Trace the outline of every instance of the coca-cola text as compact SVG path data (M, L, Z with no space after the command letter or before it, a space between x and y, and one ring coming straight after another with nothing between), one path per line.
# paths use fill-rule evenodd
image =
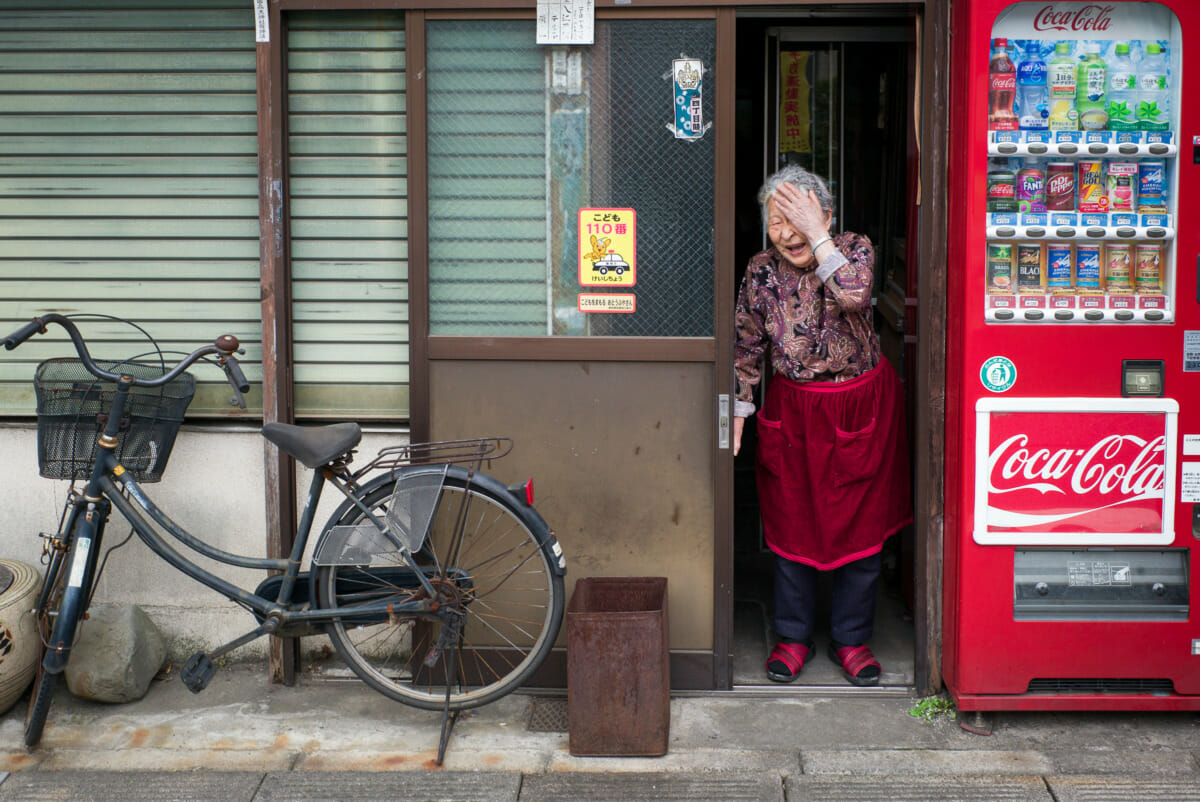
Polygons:
M1164 459L1165 437L1161 436L1149 441L1133 435L1108 435L1087 449L1070 449L1029 448L1029 437L1024 434L1015 434L999 444L989 456L989 492L1004 493L1025 489L1066 494L1083 495L1095 493L1107 496L1113 493L1131 497L1161 496L1164 489Z
M1113 10L1113 5L1085 5L1077 10L1059 10L1053 5L1047 5L1038 12L1034 19L1034 29L1038 31L1061 31L1088 32L1107 31L1111 21L1110 15Z

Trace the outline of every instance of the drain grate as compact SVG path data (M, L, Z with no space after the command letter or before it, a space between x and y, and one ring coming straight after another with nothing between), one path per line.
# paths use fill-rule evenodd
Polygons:
M536 732L567 732L569 722L567 700L562 697L536 697L531 700L527 729Z

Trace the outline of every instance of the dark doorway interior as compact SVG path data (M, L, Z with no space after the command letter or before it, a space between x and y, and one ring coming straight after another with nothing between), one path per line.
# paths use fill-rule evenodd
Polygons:
M749 258L766 242L755 194L765 176L787 163L796 163L827 178L838 204L834 228L868 234L876 248L876 324L884 351L904 380L910 396L915 383L913 359L905 360L904 312L911 282L906 267L909 210L916 192L907 181L912 101L912 19L874 12L860 16L739 17L737 28L737 143L736 288ZM755 427L748 424L735 466L735 587L733 684L807 690L827 686L849 689L836 666L822 656L829 639L827 631L817 632L817 654L794 684L784 687L767 681L763 664L775 638L771 625L774 556L762 540L754 477ZM884 668L882 685L902 687L914 684L914 641L912 615L911 530L888 541L872 648ZM788 74L802 73L799 87ZM795 99L808 104L796 113Z

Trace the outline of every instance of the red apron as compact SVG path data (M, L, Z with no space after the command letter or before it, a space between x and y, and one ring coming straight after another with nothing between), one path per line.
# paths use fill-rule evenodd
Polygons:
M797 383L776 374L770 381L764 406L757 415L757 486L767 546L785 558L827 570L878 552L886 539L912 520L911 500L902 389L898 376L885 358L874 369L854 379L837 383Z

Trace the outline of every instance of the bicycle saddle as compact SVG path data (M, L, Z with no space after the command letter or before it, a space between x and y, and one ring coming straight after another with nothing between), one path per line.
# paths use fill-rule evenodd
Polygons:
M362 434L358 423L349 422L316 427L303 427L279 423L266 423L261 430L262 435L268 440L309 468L318 468L345 454L360 442Z

